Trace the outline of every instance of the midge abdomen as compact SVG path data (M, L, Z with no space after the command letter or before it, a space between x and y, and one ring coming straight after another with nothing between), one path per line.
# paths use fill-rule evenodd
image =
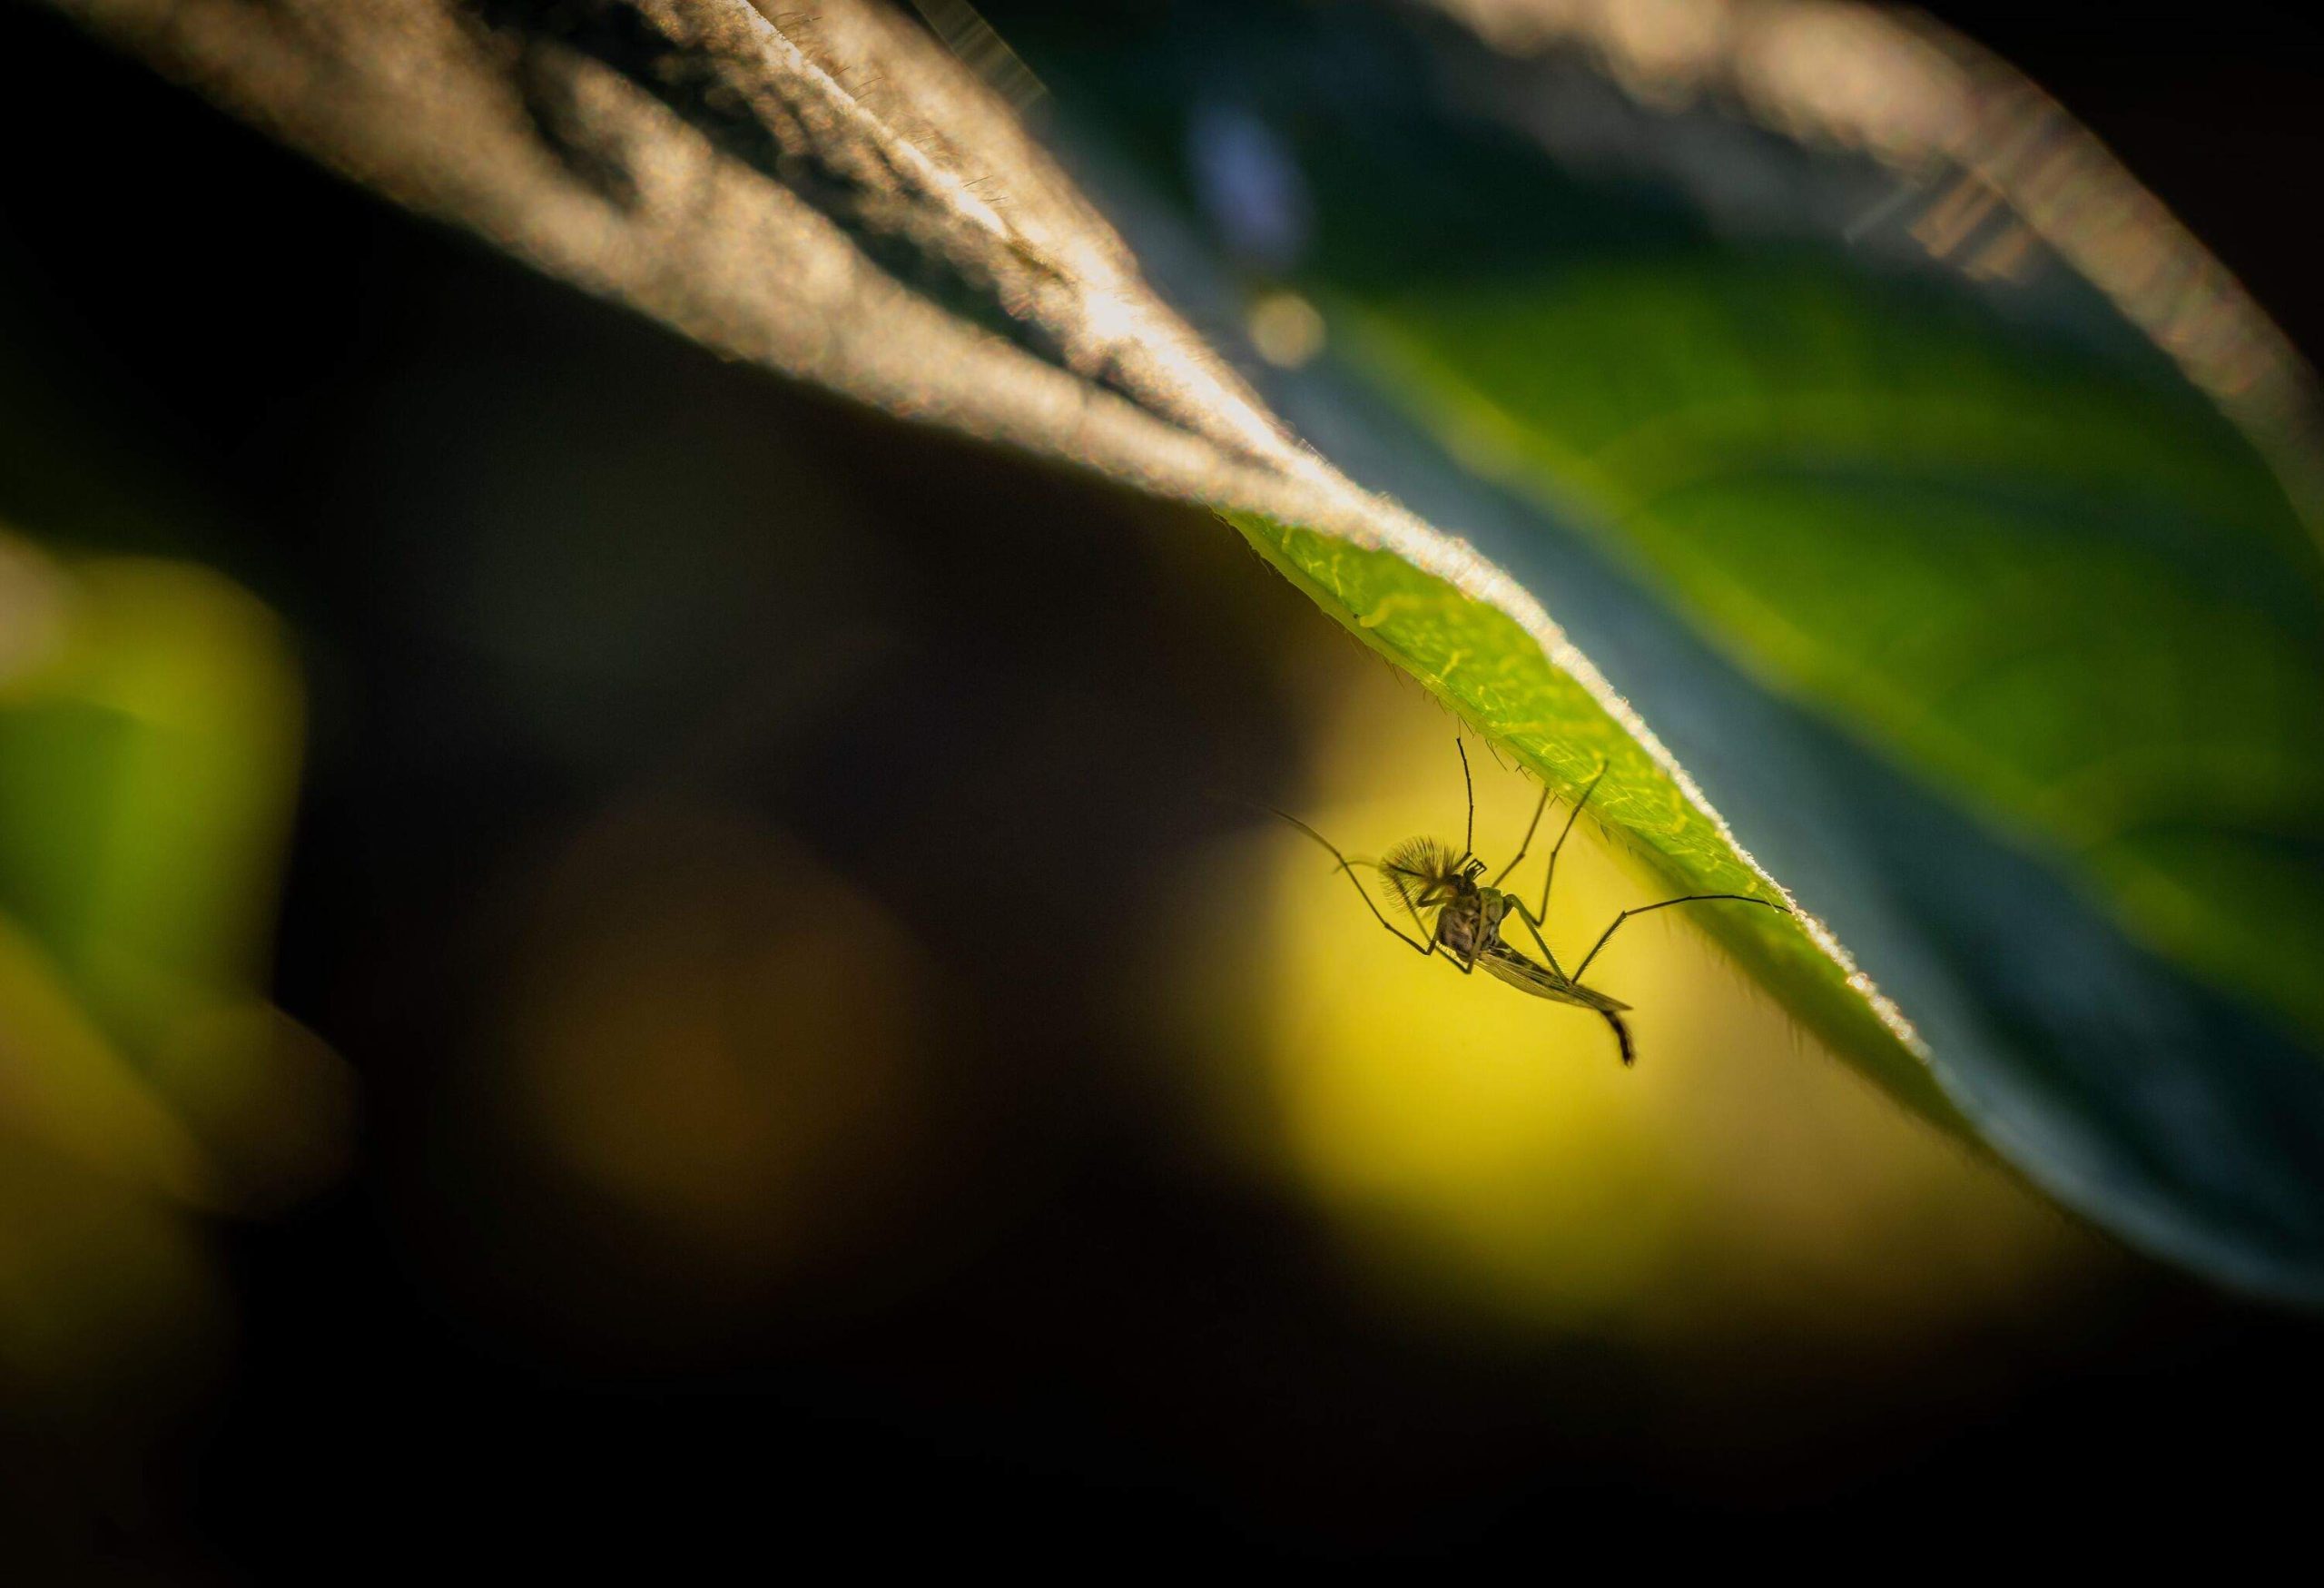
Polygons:
M1466 959L1474 959L1501 941L1501 928L1510 908L1506 897L1489 889L1476 889L1442 906L1435 934L1443 946Z
M1498 932L1487 927L1474 908L1446 907L1440 915L1435 932L1436 941L1443 947L1465 960L1473 960L1496 940Z

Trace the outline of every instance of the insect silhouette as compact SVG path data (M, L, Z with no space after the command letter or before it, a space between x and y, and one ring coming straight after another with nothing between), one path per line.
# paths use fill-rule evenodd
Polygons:
M1754 896L1728 893L1689 894L1620 912L1570 974L1561 966L1541 933L1559 853L1607 768L1601 766L1571 808L1547 860L1541 905L1530 911L1519 897L1499 887L1526 856L1550 801L1546 786L1515 856L1486 883L1487 863L1473 853L1474 793L1465 750L1456 739L1468 797L1467 825L1460 852L1433 836L1407 839L1377 861L1352 861L1312 826L1284 812L1263 806L1328 849L1381 925L1423 956L1442 955L1465 976L1480 969L1530 995L1592 1011L1606 1021L1617 1039L1623 1065L1635 1063L1633 1041L1620 1016L1632 1007L1581 983L1581 977L1620 925L1635 916L1684 903L1732 901L1783 911L1785 906ZM1383 911L1354 873L1359 863L1379 872L1384 895L1421 932L1415 938ZM1547 963L1538 962L1502 939L1504 924L1512 919L1524 925Z

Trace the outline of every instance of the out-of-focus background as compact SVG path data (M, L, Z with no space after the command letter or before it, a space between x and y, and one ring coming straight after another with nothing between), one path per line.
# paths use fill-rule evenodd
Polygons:
M1663 1553L1811 1524L1823 1542L2105 1514L2179 1523L2300 1506L2312 1476L2272 1443L2319 1411L2314 1326L2232 1301L2131 1256L1875 1096L1669 913L1626 929L1592 979L1635 1006L1640 1065L1624 1072L1596 1021L1460 979L1388 943L1315 848L1234 802L1279 803L1358 853L1462 823L1455 726L1204 515L862 411L712 356L333 181L44 15L0 13L9 174L0 203L0 1573L309 1577L351 1563L802 1551L1167 1554L1239 1543L1332 1554L1611 1544ZM2323 146L2324 27L2234 4L2175 35L2053 7L1943 10L2063 98L2214 246L2313 354L2323 256L2305 185ZM1651 884L1581 828L1560 868L1551 942L1579 948ZM1512 851L1538 789L1474 744L1481 852ZM81 107L93 141L60 148L51 104Z

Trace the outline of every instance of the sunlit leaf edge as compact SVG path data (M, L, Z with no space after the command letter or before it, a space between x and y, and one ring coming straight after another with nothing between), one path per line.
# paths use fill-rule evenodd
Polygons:
M1541 643L1511 614L1389 550L1250 512L1221 514L1265 559L1338 623L1452 709L1471 728L1570 800L1604 767L1589 814L1682 892L1783 893L1748 856L1669 761L1625 725L1600 695L1545 656ZM1973 1139L1977 1135L1935 1081L1908 1023L1853 963L1829 932L1795 902L1794 915L1743 909L1701 911L1697 921L1801 1022L1900 1102L1948 1130Z

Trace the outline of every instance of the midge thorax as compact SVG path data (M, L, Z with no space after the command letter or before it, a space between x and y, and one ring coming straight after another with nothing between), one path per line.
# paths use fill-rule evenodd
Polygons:
M1634 1045L1620 1014L1630 1007L1580 982L1582 975L1624 920L1650 911L1694 902L1731 901L1784 909L1771 901L1729 893L1687 895L1620 912L1570 975L1564 971L1541 932L1560 852L1605 770L1602 766L1573 806L1548 858L1541 904L1531 910L1514 894L1498 887L1525 857L1550 799L1546 786L1516 855L1486 883L1487 864L1472 853L1474 798L1465 751L1456 740L1468 791L1468 825L1460 852L1427 836L1407 840L1376 862L1352 862L1312 827L1283 812L1273 811L1330 851L1382 925L1421 954L1446 957L1464 976L1480 969L1532 996L1590 1010L1606 1021L1616 1037L1623 1064L1634 1062ZM1420 931L1416 938L1383 912L1353 875L1354 864L1371 865L1378 873L1392 908ZM1538 962L1503 940L1503 926L1512 919L1523 926L1547 962Z

